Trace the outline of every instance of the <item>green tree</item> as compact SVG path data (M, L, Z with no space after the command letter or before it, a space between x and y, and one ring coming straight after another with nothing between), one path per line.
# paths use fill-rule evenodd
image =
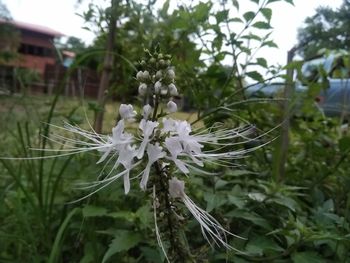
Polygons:
M327 6L322 6L317 9L317 13L310 17L306 18L304 28L299 29L298 36L299 46L301 47L300 52L306 59L309 59L319 55L322 49L350 49L350 0L343 0L342 4L338 9L333 9Z
M16 57L17 50L19 43L19 33L15 28L10 22L12 19L11 15L5 4L0 0L0 64L5 63L12 59Z

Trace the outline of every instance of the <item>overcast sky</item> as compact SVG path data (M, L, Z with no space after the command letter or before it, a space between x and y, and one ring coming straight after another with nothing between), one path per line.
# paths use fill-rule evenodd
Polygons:
M83 25L83 19L76 15L77 12L82 14L82 11L87 9L88 0L83 1L83 4L77 9L75 5L76 0L1 0L6 4L14 19L19 21L42 25L46 26L61 32L67 35L79 37L90 44L94 36L88 31L81 28ZM271 63L277 63L284 64L286 59L286 53L296 42L297 29L301 26L305 18L315 13L315 8L321 5L328 5L332 7L339 7L343 0L294 0L295 7L282 1L277 3L272 3L271 8L273 9L272 24L274 28L274 32L272 36L274 40L278 45L279 49L266 50L258 56L264 56ZM239 0L240 4L244 10L244 5L250 0Z

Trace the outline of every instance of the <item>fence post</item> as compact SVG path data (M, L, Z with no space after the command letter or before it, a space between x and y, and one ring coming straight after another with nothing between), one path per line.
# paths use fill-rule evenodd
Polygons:
M283 95L283 101L282 106L283 116L281 128L281 134L279 140L277 140L277 143L274 156L273 175L276 181L283 181L285 178L285 167L287 160L287 155L289 144L289 131L290 127L291 107L291 101L294 91L294 82L293 77L294 71L292 67L287 67L285 87ZM287 65L289 65L293 60L297 47L293 47L292 49L288 51L287 56Z

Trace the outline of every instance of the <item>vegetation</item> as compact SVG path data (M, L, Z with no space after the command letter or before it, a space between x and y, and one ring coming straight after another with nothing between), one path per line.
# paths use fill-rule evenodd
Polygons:
M269 64L267 59L257 56L261 48L275 48L276 44L270 39L272 10L275 0L252 0L252 9L243 11L239 1L202 2L190 5L179 5L171 12L171 2L166 1L160 10L155 10L151 3L144 5L131 1L121 2L113 51L113 59L103 130L109 133L116 123L118 103L109 98L119 98L121 102L142 102L137 95L138 84L135 78L137 71L142 69L147 61L144 48L157 53L171 53L176 71L176 85L182 94L186 112L181 112L176 116L187 119L202 129L220 124L229 129L251 123L255 124L254 138L242 146L246 149L263 146L241 159L234 160L224 167L209 163L204 166L211 175L192 171L186 179L187 194L201 207L211 214L227 229L246 239L240 239L228 236L228 244L245 253L209 245L200 233L198 222L185 212L177 234L188 255L188 262L349 262L350 254L350 177L350 133L339 119L324 117L314 103L314 96L322 89L322 83L307 82L311 88L298 106L298 111L290 120L289 147L283 178L274 175L274 167L280 164L276 155L280 146L275 139L281 134L280 125L284 120L281 114L281 100L247 99L244 90L247 86L276 78L288 79L281 70ZM63 80L55 97L25 95L21 96L0 97L1 157L17 157L23 160L0 159L0 194L3 201L0 205L0 262L164 262L165 258L157 242L153 218L152 201L146 193L140 190L137 180L132 180L130 192L126 196L119 180L81 202L73 202L89 193L75 187L82 182L94 181L102 169L101 164L95 164L102 156L97 152L50 158L47 149L61 150L63 146L54 143L48 139L57 126L62 126L62 120L88 129L98 108L94 101L83 101L61 96L59 91L65 86ZM101 69L108 32L98 23L106 10L93 7L84 14L87 20L96 22L98 36L94 45L80 55L67 74L82 65ZM301 63L293 63L288 66L301 74ZM166 226L161 223L159 227L166 231ZM168 249L166 234L163 239ZM237 147L225 146L233 151Z
M343 0L342 4L339 8L334 10L328 6L322 6L317 9L316 14L306 19L304 25L299 31L298 37L299 41L300 51L305 59L311 59L316 56L322 55L321 51L325 49L336 50L343 49L348 51L350 40L350 17L349 19L350 4L349 0Z

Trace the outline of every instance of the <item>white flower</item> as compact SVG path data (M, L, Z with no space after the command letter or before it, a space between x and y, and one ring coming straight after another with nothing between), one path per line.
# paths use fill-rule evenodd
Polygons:
M185 182L174 177L169 180L169 193L171 197L175 199L178 198L182 201L190 212L198 222L200 225L202 234L209 244L211 239L219 246L224 246L225 248L237 250L231 246L227 242L227 235L231 235L240 238L239 236L235 235L228 231L224 229L218 221L207 212L199 207L186 195L185 191Z
M127 104L121 104L119 109L119 113L122 119L129 120L133 120L133 119L136 115L136 111L134 111L133 106L131 104L125 105Z
M154 129L160 124L157 122L150 121L143 119L142 119L140 123L139 127L143 132L143 139L140 146L138 150L137 158L140 159L143 157L144 153L145 150L148 143L151 139L150 137L153 133Z
M154 145L149 143L147 146L148 162L145 169L144 169L142 177L140 184L141 189L146 190L148 180L151 167L157 160L164 158L166 154L163 150L161 146L160 147L158 142Z
M120 148L119 156L117 160L117 163L119 163L123 165L125 169L124 172L123 176L124 180L124 184L125 194L129 194L128 193L130 189L130 183L129 176L130 172L133 167L133 160L136 155L137 151L136 152L135 146L125 145L124 146L121 150Z
M126 145L131 144L133 141L133 137L131 134L124 132L124 121L122 118L114 128L112 128L112 136L108 136L107 138L107 142L99 151L104 153L97 163L101 163L102 162L106 159L108 155L110 155L113 150L117 153L121 151L119 150Z
M170 157L168 157L170 160L174 162L174 163L178 168L180 170L184 173L186 174L190 172L186 166L186 163L179 159L178 157L183 151L182 145L178 139L178 138L173 137L169 137L165 139L165 145L168 150L170 154Z
M171 101L170 100L167 104L167 108L169 113L173 113L177 111L177 104L175 102Z

